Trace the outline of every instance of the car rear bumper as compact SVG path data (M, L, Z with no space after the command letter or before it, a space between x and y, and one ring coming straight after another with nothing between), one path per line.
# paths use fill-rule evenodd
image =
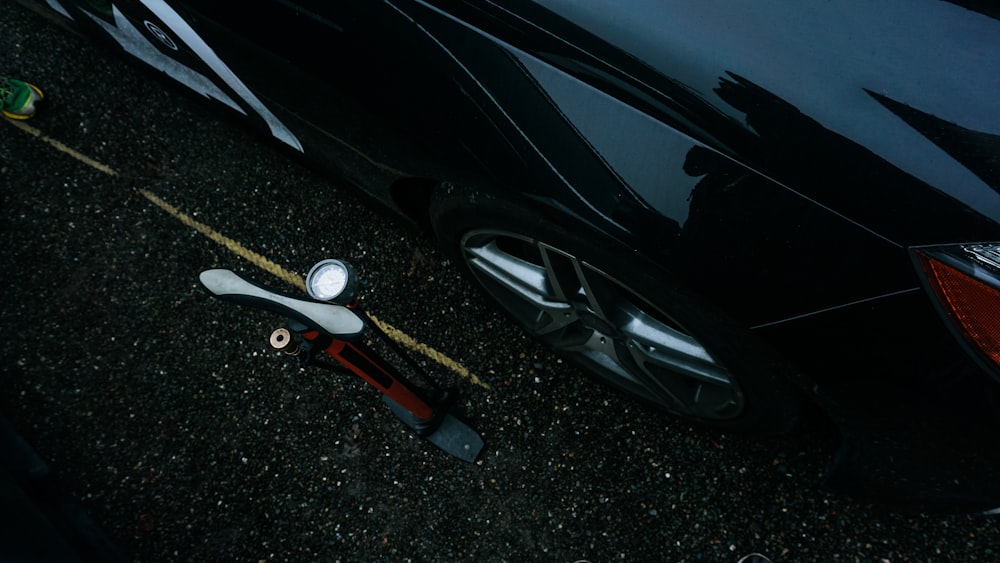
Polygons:
M917 289L757 329L769 341L782 344L781 350L807 374L801 384L838 426L844 442L828 468L825 485L832 490L873 500L914 503L949 511L986 511L1000 506L1000 448L996 447L1000 426L1000 384L965 353L942 323L923 292Z

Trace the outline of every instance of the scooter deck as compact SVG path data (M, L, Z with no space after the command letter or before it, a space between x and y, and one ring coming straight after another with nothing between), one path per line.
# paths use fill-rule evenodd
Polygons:
M434 432L421 436L446 453L467 462L474 462L483 448L484 443L480 435L472 428L459 418L448 412L441 414L441 419ZM387 396L383 394L382 399L402 422L418 433L420 429L420 421L404 408Z

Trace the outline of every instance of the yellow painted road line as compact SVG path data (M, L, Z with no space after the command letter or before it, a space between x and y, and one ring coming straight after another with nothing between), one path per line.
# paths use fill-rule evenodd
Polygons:
M223 235L207 225L196 220L184 213L146 189L139 189L138 192L149 200L185 225L194 229L206 237L224 247L233 253L245 259L255 266L304 291L306 290L304 281L301 277L257 253L248 249L238 242Z
M218 232L184 213L146 189L139 189L138 192L160 208L190 227L261 269L304 291L305 285L303 278ZM395 341L404 347L424 356L475 384L486 389L490 389L489 385L456 361L436 350L414 339L407 334L370 315L372 321ZM111 176L119 176L115 170L75 150L61 142L45 135L39 130L20 121L6 119L9 123L91 167Z
M220 233L180 211L148 190L140 189L139 193L187 226L195 230L261 269L305 292L305 283L303 278ZM369 315L372 321L391 338L402 346L426 357L466 379L471 383L489 390L490 386L457 362L440 352L420 342L403 332L383 322L373 315Z
M111 168L99 162L88 157L57 140L51 138L45 135L39 130L21 121L6 119L9 123L25 132L34 136L47 143L62 152L102 172L111 176L118 176L117 172Z
M368 317L393 340L408 349L424 356L464 378L468 379L471 383L486 389L490 389L489 385L463 366L436 350L424 344L417 341L405 333L383 322L369 312Z

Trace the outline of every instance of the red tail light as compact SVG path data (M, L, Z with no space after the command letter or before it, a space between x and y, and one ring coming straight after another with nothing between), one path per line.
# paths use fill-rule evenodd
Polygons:
M945 247L946 251L935 251L931 249L922 249L916 251L928 283L938 300L945 314L965 340L995 367L1000 367L1000 279L974 255L976 246Z

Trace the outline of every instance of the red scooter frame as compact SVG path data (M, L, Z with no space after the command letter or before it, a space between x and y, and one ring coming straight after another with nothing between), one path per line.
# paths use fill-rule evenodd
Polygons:
M417 434L449 454L469 462L474 461L483 447L483 441L477 432L451 412L455 403L456 391L438 388L416 363L375 325L370 327L422 376L433 388L425 389L415 386L396 367L359 339L365 329L367 316L356 303L346 306L300 298L275 291L245 279L229 270L214 269L202 272L198 279L210 294L221 299L282 314L289 318L289 330L280 329L271 335L272 346L298 356L303 364L354 374L380 391L393 413ZM336 360L339 365L327 363L319 357L320 351ZM293 334L300 336L302 341L296 344Z

